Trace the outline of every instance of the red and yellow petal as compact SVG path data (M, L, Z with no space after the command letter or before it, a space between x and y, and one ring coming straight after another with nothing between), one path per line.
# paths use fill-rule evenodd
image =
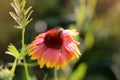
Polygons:
M32 60L40 58L45 50L46 50L46 48L43 44L41 45L34 48L36 49L32 49L34 50L29 54L33 56L31 58Z
M60 55L60 51L55 49L48 48L46 51L45 50L41 57L41 59L39 59L39 63L42 68L44 63L46 66L46 67L50 68L48 67L53 68L57 62L58 56L59 53Z
M68 44L70 45L65 46L65 49L72 55L77 58L79 58L79 54L80 55L82 54L80 53L78 47L73 43Z
M42 33L38 35L35 39L44 38L46 34L46 32L44 33Z

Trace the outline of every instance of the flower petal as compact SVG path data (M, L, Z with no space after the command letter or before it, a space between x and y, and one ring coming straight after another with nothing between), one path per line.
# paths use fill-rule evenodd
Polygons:
M71 36L67 36L65 37L64 38L64 43L66 43L70 42L68 43L73 42L77 45L81 44L79 42L74 40Z
M63 51L61 53L64 61L70 61L72 57L71 53L64 48L66 47L63 47L61 51Z
M44 57L43 59L42 57L38 59L38 63L40 66L40 68L43 68L45 64L45 62ZM42 54L44 54L43 52Z
M55 67L57 70L61 68L62 64L64 63L62 59L62 57L63 56L59 55L57 62L55 66Z
M81 55L77 46L75 45L77 44L75 44L72 42L70 43L66 45L65 44L65 49L68 51L77 58L79 58L78 54L79 55Z
M76 44L78 44L71 38L67 37L65 38L64 39L64 43L63 44L65 45L63 45L67 51L68 51L72 54L76 56L78 59L79 56L77 55L80 55L79 49L78 48Z
M71 54L68 54L67 50L64 48L61 49L61 55L60 53L56 64L55 67L57 70L61 68L62 69L64 69L67 65L70 60L71 60L72 56Z
M46 32L44 33L42 33L38 35L35 39L42 38L44 38L46 34Z
M64 30L62 35L65 37L67 36L78 35L78 32L71 30Z
M45 45L43 44L40 45L36 47L35 48L35 49L29 54L33 56L31 58L32 60L40 58L42 54L46 49Z
M43 60L44 62L49 69L50 66L50 68L54 67L57 62L58 57L60 53L60 51L55 49L49 48L47 48L45 52L44 50L43 56L42 54L41 61L39 62L40 64Z
M38 45L44 42L44 38L40 38L35 40L31 43L30 48L31 48L36 45Z

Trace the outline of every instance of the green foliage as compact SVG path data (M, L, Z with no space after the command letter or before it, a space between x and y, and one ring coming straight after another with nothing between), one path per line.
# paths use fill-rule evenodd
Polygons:
M82 80L84 78L87 68L87 64L83 63L79 64L77 68L76 68L74 72L73 71L70 77L70 80Z
M26 55L28 52L27 48L28 48L29 45L23 45L25 46L21 48L23 49L19 50L21 51L19 52L16 47L12 44L11 43L8 47L8 51L6 51L6 55L7 54L11 55L18 59L23 59Z
M19 53L15 46L12 44L11 43L8 47L8 51L6 51L6 53L11 55L15 57L15 58L19 58Z
M110 80L108 79L104 76L100 75L92 75L94 76L90 76L85 79L86 80Z
M19 60L20 62L22 58L24 62L23 65L24 63L24 65L26 77L27 80L31 80L31 77L30 79L27 67L27 64L25 58L26 53L27 55L27 51L28 53L27 48L29 46L25 45L24 41L24 37L25 29L26 25L30 23L32 19L29 19L33 11L31 6L26 9L25 8L26 4L26 0L13 0L13 2L11 2L11 6L14 8L15 12L16 13L12 12L9 12L9 13L16 22L18 25L17 24L16 28L21 29L22 29L22 37L21 44L22 42L22 47L19 53L15 46L11 44L8 49L8 52L7 53L14 56L15 58L14 63L11 69L11 74L9 78L9 80L12 80L14 76L14 71L15 73L16 66Z
M88 49L91 49L93 47L94 43L94 39L95 37L93 33L89 31L87 33L86 31L85 39L85 43Z
M14 63L11 69L10 74L9 80L13 80L11 79L13 78L16 67L16 66L18 62L18 60L24 59L24 58L28 52L27 50L28 46L29 45L24 45L20 51L21 52L18 51L16 47L12 44L11 43L8 47L8 51L6 51L6 53L11 55L15 57ZM25 62L25 64L26 64L26 63ZM29 78L29 80L30 80L30 79Z
M26 0L21 0L23 1L17 0L13 0L13 2L11 2L11 6L14 8L15 12L16 13L12 12L9 12L9 13L12 17L18 24L16 27L16 28L21 29L23 29L26 25L30 23L32 19L29 19L31 14L32 14L33 10L31 10L32 8L32 6L31 6L26 9L25 8L26 4Z
M27 48L28 48L29 45L24 45L21 50L20 53L20 58L24 58L28 52Z

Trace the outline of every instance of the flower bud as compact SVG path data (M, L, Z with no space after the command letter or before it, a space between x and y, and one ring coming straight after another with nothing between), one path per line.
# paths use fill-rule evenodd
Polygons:
M10 73L9 69L5 68L7 69L2 69L0 72L0 79L5 79L9 77Z

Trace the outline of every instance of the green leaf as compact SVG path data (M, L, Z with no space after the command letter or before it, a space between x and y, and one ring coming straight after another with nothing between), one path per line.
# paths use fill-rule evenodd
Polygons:
M20 11L20 5L18 0L13 0L15 4L15 5Z
M25 26L29 24L33 19L31 17L31 19L25 22Z
M26 3L26 2L27 1L23 0L22 1L20 4L21 9L24 10Z
M9 12L9 13L16 22L17 19L17 15L13 12Z
M28 20L33 12L33 10L31 10L28 15L26 19L27 20Z
M11 55L15 57L15 58L19 58L19 53L15 46L12 44L11 43L8 47L8 51L6 51L6 53Z
M25 22L25 26L29 24L31 22L29 20Z
M16 22L20 25L21 25L21 21L19 17L20 16L18 16L13 12L9 12L9 13Z
M16 7L15 3L12 2L10 3L11 5L14 9L17 15L19 15L19 13L20 9L17 7Z
M87 64L83 63L79 64L78 66L72 74L71 73L70 80L83 80L84 77L86 73L87 68Z
M20 54L20 58L21 58L25 57L28 52L28 50L27 50L29 45L23 45L25 46L21 49Z
M32 8L32 6L31 6L26 9L24 14L27 15Z

